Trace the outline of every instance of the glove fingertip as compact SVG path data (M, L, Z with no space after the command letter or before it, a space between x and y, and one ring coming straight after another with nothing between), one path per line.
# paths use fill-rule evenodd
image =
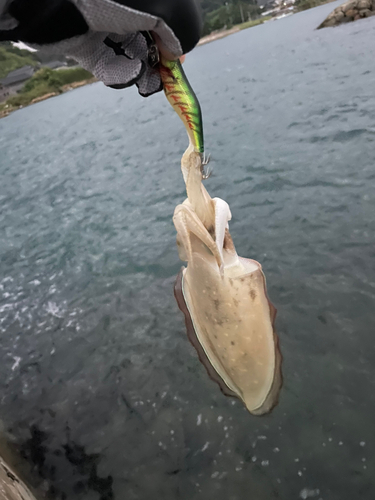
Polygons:
M139 85L138 81L136 84L138 88L138 92L142 97L146 98L150 96L163 90L163 85L161 81L159 87L156 88L151 90L142 90L142 87Z

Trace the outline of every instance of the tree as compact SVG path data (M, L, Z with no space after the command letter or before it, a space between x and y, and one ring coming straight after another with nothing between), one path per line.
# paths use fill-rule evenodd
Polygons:
M201 5L204 17L204 22L203 35L207 35L213 31L225 28L230 29L234 24L238 24L248 20L258 18L261 11L256 2L256 0L232 0L228 1L218 0L202 0Z

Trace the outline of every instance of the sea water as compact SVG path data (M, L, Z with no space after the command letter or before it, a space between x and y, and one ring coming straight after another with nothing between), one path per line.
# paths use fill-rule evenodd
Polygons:
M316 32L316 28L338 3L332 3L276 21L270 22L195 49L184 66L203 108L207 152L212 153L213 176L205 183L210 194L227 200L232 212L231 232L239 255L261 261L267 279L269 295L278 310L276 325L283 355L284 384L279 403L269 417L252 417L238 400L226 398L206 374L186 336L184 322L173 297L173 281L180 268L172 219L174 207L186 198L179 163L188 138L162 93L143 100L134 89L115 91L96 83L16 112L0 121L0 269L0 416L4 438L13 445L21 467L34 486L56 499L83 500L192 500L196 499L241 500L304 499L343 500L374 499L375 409L374 301L375 297L375 169L375 17Z

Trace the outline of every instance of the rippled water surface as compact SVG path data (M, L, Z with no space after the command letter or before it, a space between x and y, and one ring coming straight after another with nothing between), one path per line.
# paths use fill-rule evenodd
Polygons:
M223 396L206 374L186 336L183 319L173 297L173 281L180 267L171 217L176 204L184 200L184 187L178 163L187 143L183 128L161 94L143 101L134 89L119 92L94 84L15 113L0 122L0 243L1 275L0 416L5 438L13 444L27 474L39 491L60 500L129 500L174 499L259 500L311 498L330 500L374 499L375 437L374 274L375 214L374 165L375 137L375 17L319 32L314 29L337 4L333 3L261 26L196 49L187 60L186 70L203 106L207 148L213 155L214 174L205 185L212 195L227 199L234 217L230 229L240 255L260 260L267 276L270 297L278 309L277 325L283 354L284 387L278 407L266 418L251 417L239 402Z

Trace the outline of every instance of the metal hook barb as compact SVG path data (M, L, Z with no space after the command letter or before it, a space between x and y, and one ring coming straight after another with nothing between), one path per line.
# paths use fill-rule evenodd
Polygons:
M208 167L210 168L205 169L204 167L210 162L210 159L211 157L209 153L207 157L206 156L204 152L201 156L202 161L201 164L201 171L203 180L205 180L209 178L211 176L212 172L212 168Z

